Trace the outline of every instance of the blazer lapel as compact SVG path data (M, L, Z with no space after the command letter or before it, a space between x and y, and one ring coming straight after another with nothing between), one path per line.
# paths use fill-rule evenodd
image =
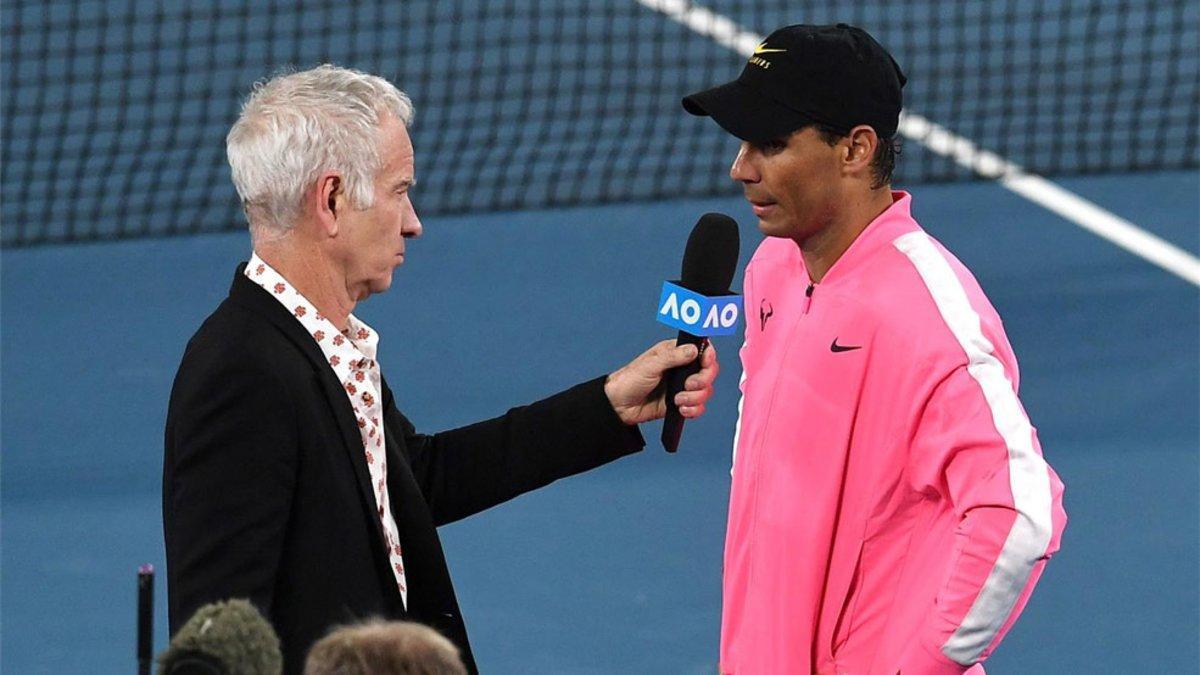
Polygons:
M374 493L360 433L352 407L343 388L315 340L285 308L267 292L244 276L245 262L238 266L229 296L231 300L268 320L305 354L318 374L322 387L341 434L343 447L353 468L364 510L369 514L374 527L377 556L390 571L384 544L385 538L377 511Z
M361 436L352 407L343 388L330 368L325 365L325 372L321 374L321 384L342 434L343 446L353 467L364 508L371 516L369 520L373 523L379 555L386 559L385 537L377 511L376 501Z

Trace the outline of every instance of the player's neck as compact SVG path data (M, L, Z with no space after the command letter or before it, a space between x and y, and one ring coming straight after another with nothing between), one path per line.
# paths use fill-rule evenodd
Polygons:
M805 239L797 241L811 284L820 283L828 272L872 221L890 207L893 202L890 188L886 187L848 197L843 201L842 208L827 225Z

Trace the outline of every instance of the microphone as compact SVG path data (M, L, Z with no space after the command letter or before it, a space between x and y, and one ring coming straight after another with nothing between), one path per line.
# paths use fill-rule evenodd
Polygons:
M246 600L234 599L224 602L211 603L200 608L184 625L172 639L169 646L159 657L159 675L280 675L284 669L279 639L275 631L258 610Z
M738 314L736 298L716 296L730 296L729 290L738 261L740 240L736 222L724 214L706 213L697 222L688 238L683 259L679 292L671 289L671 284L665 284L659 314L659 321L680 328L676 345L693 344L698 348L697 358L692 362L669 370L665 373L667 410L663 425L661 438L665 451L676 452L681 437L684 421L674 401L675 395L684 389L686 379L700 370L701 358L708 346L708 335L731 333Z
M153 598L154 572L153 565L147 563L139 567L137 579L137 631L136 654L138 661L138 675L150 675L151 669L153 649Z

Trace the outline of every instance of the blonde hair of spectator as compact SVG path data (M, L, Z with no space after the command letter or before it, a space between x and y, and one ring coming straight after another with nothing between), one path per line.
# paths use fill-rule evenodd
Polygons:
M309 652L303 675L466 675L467 671L454 644L433 629L417 623L372 620L367 622L338 628L316 643Z

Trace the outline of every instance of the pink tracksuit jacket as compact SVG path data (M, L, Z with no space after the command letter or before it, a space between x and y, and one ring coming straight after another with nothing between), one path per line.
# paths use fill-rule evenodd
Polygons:
M1057 550L1066 518L1061 502L1063 484L1043 459L1037 436L1018 398L1018 366L998 316L970 272L911 218L909 194L895 191L893 205L870 224L817 286L812 286L795 242L771 237L759 246L745 272L745 346L724 566L720 667L722 673L756 674L917 675L984 673L981 665L1019 615L1049 556Z

